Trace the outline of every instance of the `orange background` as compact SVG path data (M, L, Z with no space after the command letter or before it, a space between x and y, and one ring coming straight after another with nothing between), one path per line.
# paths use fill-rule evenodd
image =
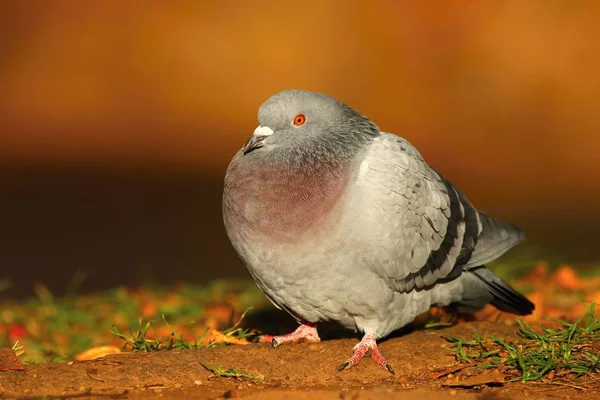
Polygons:
M600 107L600 1L522 1L482 2L474 1L230 1L35 1L3 2L0 8L2 61L0 65L0 160L6 168L127 168L208 177L218 183L230 158L255 128L257 108L272 94L287 87L319 91L339 97L372 119L384 130L400 134L415 144L430 163L463 190L477 206L530 228L534 232L551 230L570 242L596 241L594 222L600 222ZM215 200L220 195L218 185L209 187Z
M42 2L3 3L3 48L0 103L4 128L0 141L0 156L7 161L64 163L77 162L108 163L131 162L172 164L221 174L230 156L255 128L257 107L271 94L284 88L302 88L327 92L350 103L385 129L406 137L421 149L430 162L477 194L479 179L495 182L499 196L516 206L527 202L559 204L560 200L576 200L594 206L600 191L600 111L600 31L598 2L531 1L495 2L455 1L439 2L397 2L321 1L297 3L276 1L162 2Z

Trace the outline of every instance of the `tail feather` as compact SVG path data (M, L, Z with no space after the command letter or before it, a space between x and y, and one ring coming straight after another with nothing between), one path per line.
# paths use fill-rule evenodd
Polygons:
M493 298L491 304L502 311L511 313L517 315L527 315L532 313L536 306L523 295L515 290L507 283L495 275L488 269L484 266L467 270L476 276L487 285L489 291Z
M507 222L503 222L480 211L478 212L482 230L476 245L465 267L476 267L492 261L500 256L520 242L524 240L524 233L520 228Z

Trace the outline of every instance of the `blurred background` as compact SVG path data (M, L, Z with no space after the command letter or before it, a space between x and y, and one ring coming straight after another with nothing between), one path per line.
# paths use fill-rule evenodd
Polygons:
M325 92L343 100L374 120L382 129L402 135L418 147L428 162L465 192L479 208L525 227L529 242L519 250L543 259L559 258L586 265L599 260L600 187L600 45L599 2L531 1L476 2L467 0L438 2L356 1L154 1L52 2L40 1L0 2L0 277L13 280L12 296L30 295L34 282L42 282L58 294L79 283L81 291L148 282L203 282L212 278L248 276L227 241L221 218L222 179L229 160L257 126L256 113L261 103L278 90L296 88Z

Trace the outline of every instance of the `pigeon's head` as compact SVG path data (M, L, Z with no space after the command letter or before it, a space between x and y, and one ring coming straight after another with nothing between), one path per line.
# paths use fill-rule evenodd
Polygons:
M308 146L327 146L340 151L357 148L366 143L379 134L379 127L350 107L330 96L320 93L298 90L285 90L274 95L261 105L258 114L259 125L245 145L243 149L244 154L267 152L278 150L295 150Z

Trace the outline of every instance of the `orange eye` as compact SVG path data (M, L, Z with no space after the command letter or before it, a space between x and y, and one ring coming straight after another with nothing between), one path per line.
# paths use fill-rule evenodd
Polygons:
M292 123L296 126L300 126L304 124L306 120L306 118L303 114L299 114L295 116Z

